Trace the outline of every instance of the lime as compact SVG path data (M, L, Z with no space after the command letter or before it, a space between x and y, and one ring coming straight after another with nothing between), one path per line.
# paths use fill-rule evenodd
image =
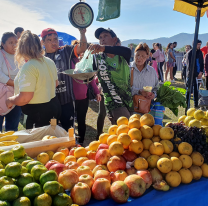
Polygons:
M23 192L24 196L28 197L29 198L34 198L42 193L42 190L39 184L35 183L29 183L31 184L27 184L23 189Z
M27 173L28 171L26 167L22 166L21 173L22 174L23 173Z
M58 177L55 171L51 170L48 171L44 173L40 176L40 181L41 185L44 185L46 182L51 181L57 181L58 179Z
M11 151L14 153L14 158L20 158L24 157L25 153L25 150L23 146L22 145L18 145L14 147L13 147Z
M0 177L5 176L5 169L0 169Z
M9 151L6 151L0 154L0 161L1 161L5 164L7 164L13 161L14 160L14 156L13 152Z
M25 167L26 167L27 164L33 160L26 160L24 161L23 161L21 165Z
M60 187L59 193L65 193L65 191L62 184L59 183Z
M0 154L4 152L6 151L2 149L0 149L0 150Z
M8 164L7 164L5 168L5 175L11 177L15 178L19 176L21 173L21 171L22 167L20 163L16 162L12 162Z
M19 198L14 201L12 206L31 206L31 202L30 202L29 198L25 197L21 197Z
M19 188L15 185L7 185L3 186L0 190L0 199L3 200L8 201L12 201L18 198L19 194Z
M3 186L8 185L14 184L14 182L12 178L5 176L1 177L0 178L0 190Z
M41 165L43 164L38 161L32 161L30 162L26 165L26 169L27 168L29 173L30 173L32 168L36 165Z
M52 199L48 194L44 193L45 194L42 194L38 196L34 199L34 206L51 206L52 204Z
M0 206L11 206L9 202L5 201L1 201L0 199Z
M59 193L60 187L59 183L56 181L48 181L50 182L46 182L43 187L44 192L50 195L55 195Z
M32 160L30 157L25 154L23 157L19 158L15 158L15 161L20 163L23 164L21 163L27 160Z
M38 182L40 178L41 175L47 171L48 171L46 167L42 165L36 165L32 168L31 173L31 174L36 182Z
M28 173L24 173L20 175L17 180L17 185L21 187L23 187L30 183L34 182L33 179L32 175Z
M5 166L3 162L0 161L0 169L4 169Z
M56 206L67 206L72 204L72 200L71 197L64 193L60 193L54 197L53 201L53 205Z

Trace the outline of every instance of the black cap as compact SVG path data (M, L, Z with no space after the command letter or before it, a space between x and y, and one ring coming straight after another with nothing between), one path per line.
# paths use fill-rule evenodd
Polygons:
M95 32L95 36L98 40L100 35L100 34L105 31L105 32L109 32L110 33L112 37L116 37L116 35L113 30L109 29L111 28L106 29L102 28L98 28Z

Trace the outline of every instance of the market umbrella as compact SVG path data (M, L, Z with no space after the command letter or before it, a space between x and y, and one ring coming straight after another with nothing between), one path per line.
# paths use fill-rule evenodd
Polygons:
M194 36L193 51L192 56L191 63L189 69L189 79L188 83L187 96L186 100L187 102L187 106L186 111L190 108L190 104L191 90L193 86L193 79L194 69L196 57L196 51L198 36L200 20L200 17L203 17L206 11L207 9L208 11L208 0L175 0L174 9L176 11L192 16L196 17L195 35Z

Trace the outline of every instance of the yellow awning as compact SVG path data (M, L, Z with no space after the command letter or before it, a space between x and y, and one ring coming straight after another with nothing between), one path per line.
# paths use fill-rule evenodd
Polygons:
M185 2L180 0L175 0L174 6L174 10L185 14L190 16L194 16L195 17L197 12L197 8L196 6ZM203 8L201 8L201 17L203 17L206 11L207 9L208 11L208 2L206 2L203 4L207 7ZM193 3L195 3L194 0Z

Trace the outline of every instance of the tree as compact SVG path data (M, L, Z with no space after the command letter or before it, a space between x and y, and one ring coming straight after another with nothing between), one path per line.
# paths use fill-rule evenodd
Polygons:
M128 46L129 48L131 44L132 44L134 49L135 48L137 47L137 44L132 43L130 44L128 44Z
M180 52L185 52L185 46L184 46L181 48L176 50Z

